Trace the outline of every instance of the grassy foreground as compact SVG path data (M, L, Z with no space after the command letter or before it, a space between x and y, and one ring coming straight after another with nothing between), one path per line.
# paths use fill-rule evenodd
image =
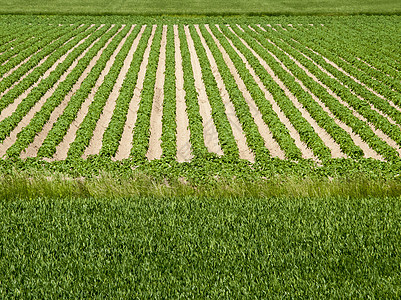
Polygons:
M304 14L327 15L372 14L392 14L401 13L401 5L399 0L384 0L380 1L370 0L258 0L188 0L184 1L172 0L120 0L116 1L98 0L54 0L50 1L36 0L0 0L0 13L5 14L62 14L69 15L73 14L88 15L103 15L116 14L133 15L192 14L220 15L241 14L274 15L290 14L295 15Z
M399 298L401 294L401 234L401 202L399 198L369 198L361 199L339 198L256 198L228 197L219 198L195 197L136 197L132 198L102 199L87 198L65 199L0 200L0 297L5 298L136 298L238 298L294 297L373 298Z

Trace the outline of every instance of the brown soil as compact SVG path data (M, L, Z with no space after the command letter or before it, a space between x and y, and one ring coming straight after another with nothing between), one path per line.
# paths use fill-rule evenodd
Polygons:
M160 53L158 65L156 73L156 77L154 91L154 95L151 114L150 119L150 128L149 147L146 156L149 160L160 159L162 154L161 142L162 130L163 105L164 95L165 67L166 61L166 53L167 31L167 25L163 25Z
M131 47L125 60L112 90L106 103L102 113L97 123L95 128L94 133L88 146L83 155L84 160L90 155L99 154L102 146L102 140L104 133L108 126L110 122L116 105L116 101L118 97L125 78L130 66L143 32L146 26L144 25L138 35L133 42ZM136 25L133 25L128 33L127 38L132 32L132 31Z
M176 96L177 100L176 105L176 112L177 134L176 140L177 146L177 162L189 162L192 158L190 139L189 122L186 110L185 94L184 85L184 76L183 72L181 52L180 47L180 43L178 30L178 26L174 24L175 58L176 66L175 70L176 82Z
M273 96L270 93L263 84L260 79L255 73L251 66L248 64L247 66L255 81L258 85L260 89L264 92L266 98L271 104L273 109L276 113L281 121L287 128L291 137L295 140L295 145L300 149L303 158L312 159L317 161L317 159L312 153L311 149L307 148L306 144L301 141L299 134L274 100ZM253 54L259 61L264 68L269 72L270 76L275 76L266 62L241 38L229 27L229 28ZM238 49L235 49L245 63L246 58L240 53Z
M82 83L96 63L100 57L101 53L104 48L102 48L98 53L91 61L87 67L77 81L73 86L71 90L66 96L62 102L55 109L52 113L48 121L44 126L41 132L36 135L34 140L21 155L21 158L36 157L39 149L42 145L48 134L59 117L63 112L72 97L79 89ZM84 56L102 37L98 37L77 59L78 62ZM109 31L112 27L107 30Z
M377 153L377 152L370 148L368 144L361 139L360 137L355 134L351 135L352 129L343 123L337 120L334 115L330 112L329 116L334 119L339 126L349 133L355 144L359 146L364 151L365 157L370 157L376 159L383 160L383 157ZM305 71L307 75L311 77L314 80L325 88L329 94L335 98L342 104L353 111L354 115L359 118L362 117L351 108L335 94L325 85L322 83L302 65L297 61L293 57L289 56L301 69ZM306 91L313 96L314 100L328 113L328 108L304 86L300 80L296 78L297 83Z
M32 90L40 84L42 80L46 79L52 71L56 69L57 65L63 61L61 57L56 61L54 65L47 70L41 77L40 79L27 89L18 97L14 101L1 111L0 116L0 122L12 114L20 103L29 95ZM11 90L38 67L44 63L53 52L52 53L44 57L35 67L30 70L25 74L16 82L10 87L0 94L0 98ZM76 45L67 52L64 56L67 55L87 39L87 37L82 40ZM74 36L64 43L65 44L72 40Z
M218 40L213 34L210 29L208 25L205 25L207 29L212 36L219 49L223 55L225 61L231 72L249 107L252 116L258 128L258 130L264 140L265 147L269 150L271 157L277 157L281 159L285 159L285 154L282 150L279 145L274 138L270 130L267 125L263 120L262 115L243 81L229 56ZM229 39L228 41L232 47L235 48L232 42ZM247 64L247 68L249 69L249 65Z
M133 96L128 109L127 118L122 135L119 147L115 156L115 160L120 160L128 158L132 147L133 131L136 122L137 116L137 112L139 108L139 104L141 99L141 93L146 73L150 51L156 28L156 25L153 25L152 32L149 38L147 46L145 50L144 54L138 75L137 81Z
M219 73L217 64L214 58L212 53L209 48L201 33L198 25L194 25L197 32L200 38L202 44L205 50L210 63L212 72L217 83L224 106L225 106L226 114L239 150L239 158L247 160L253 162L255 161L254 155L249 148L247 144L246 138L241 125L236 115L235 108L231 101L223 80L220 73Z
M55 84L55 85L48 90L43 96L31 109L22 119L20 123L17 126L3 142L0 146L0 157L3 157L6 153L7 149L13 145L16 142L18 133L23 130L23 128L27 126L35 115L40 110L47 100L53 93L57 88L60 83L65 80L68 75L77 64L79 61L75 61L64 73ZM88 35L78 43L57 60L53 66L46 72L48 72L47 76L49 76L52 71L67 58L68 55L88 38L90 37ZM11 116L13 112L9 112Z
M184 30L186 35L194 76L195 86L198 93L198 100L199 104L200 114L202 118L204 139L205 145L209 152L215 153L221 156L223 153L219 144L218 135L215 125L212 118L211 111L211 107L207 97L206 90L203 82L202 77L201 67L196 52L192 38L189 31L188 26L184 26Z
M75 136L77 131L85 117L97 91L111 67L117 54L118 54L119 49L117 48L109 59L95 84L87 98L82 105L79 111L78 111L76 119L72 123L65 136L62 142L56 147L56 151L54 155L53 160L65 160L71 143L75 140ZM107 42L101 51L99 51L98 55L101 55L101 53L111 42L116 35L123 29L125 25L123 25Z

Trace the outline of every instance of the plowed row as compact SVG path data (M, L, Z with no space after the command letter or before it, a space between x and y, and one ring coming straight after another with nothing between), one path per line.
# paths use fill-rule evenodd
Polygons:
M165 25L133 24L119 25L109 24L21 25L0 35L0 157L37 157L54 160L102 155L118 160L130 158L138 160L167 158L182 162L209 155L223 156L235 160L239 158L253 162L271 157L294 160L303 158L321 161L333 158L371 158L388 161L398 160L401 154L401 57L397 44L397 29L384 22L378 25L338 26L331 24L171 24Z

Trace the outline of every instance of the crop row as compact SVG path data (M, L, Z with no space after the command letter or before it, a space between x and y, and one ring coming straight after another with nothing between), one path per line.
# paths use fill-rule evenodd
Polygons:
M160 127L162 158L171 161L177 157L177 95L176 74L177 60L175 42L179 41L180 57L184 79L183 83L191 151L195 159L211 158L216 155L208 152L206 145L207 129L201 114L201 101L194 77L200 75L211 110L211 121L217 132L218 143L226 161L239 161L244 141L257 162L268 161L273 157L261 128L267 128L285 158L296 161L306 156L323 162L332 159L333 144L340 148L344 157L359 159L367 155L355 136L388 162L400 160L401 138L401 86L394 67L379 57L373 58L371 46L359 50L356 38L361 26L347 28L345 42L350 49L337 47L329 41L345 35L331 25L325 26L238 25L232 24L189 25L169 23L168 25L87 25L26 27L19 37L16 30L0 38L0 61L2 65L0 69L0 111L15 109L0 120L0 141L8 157L19 157L35 140L47 123L50 130L37 147L37 157L53 158L67 134L74 135L65 150L69 159L81 158L93 139L102 134L99 155L110 158L115 157L120 147L129 148L129 157L136 162L145 161L151 144L151 123L155 97L160 97L155 92L161 63L165 63L162 99L156 99L161 103L162 117ZM132 145L121 145L127 123L135 122L131 135ZM134 120L128 120L129 109L139 94ZM104 126L97 121L108 116L109 112L103 110L111 104L114 110ZM138 82L145 54L147 62L143 82ZM200 68L199 75L193 65L193 56L198 58ZM391 44L394 39L386 34L381 42ZM362 34L368 38L377 30L373 28ZM70 127L85 110L85 115L76 124L77 128ZM394 49L394 45L388 45L380 53L386 53ZM121 86L116 94L112 92L118 81ZM128 67L127 55L134 53ZM256 122L254 106L260 116ZM137 86L143 86L136 95ZM51 117L59 110L61 115ZM12 145L6 146L12 140Z

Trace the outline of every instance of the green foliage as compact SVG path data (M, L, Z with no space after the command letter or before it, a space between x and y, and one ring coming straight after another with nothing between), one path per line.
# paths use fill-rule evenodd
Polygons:
M194 197L174 198L141 197L109 199L56 199L0 200L0 234L2 241L0 260L0 294L2 298L214 298L281 298L285 297L314 298L400 298L401 258L400 252L401 208L399 198L371 198L359 199L335 198L321 199L299 198L198 198Z

